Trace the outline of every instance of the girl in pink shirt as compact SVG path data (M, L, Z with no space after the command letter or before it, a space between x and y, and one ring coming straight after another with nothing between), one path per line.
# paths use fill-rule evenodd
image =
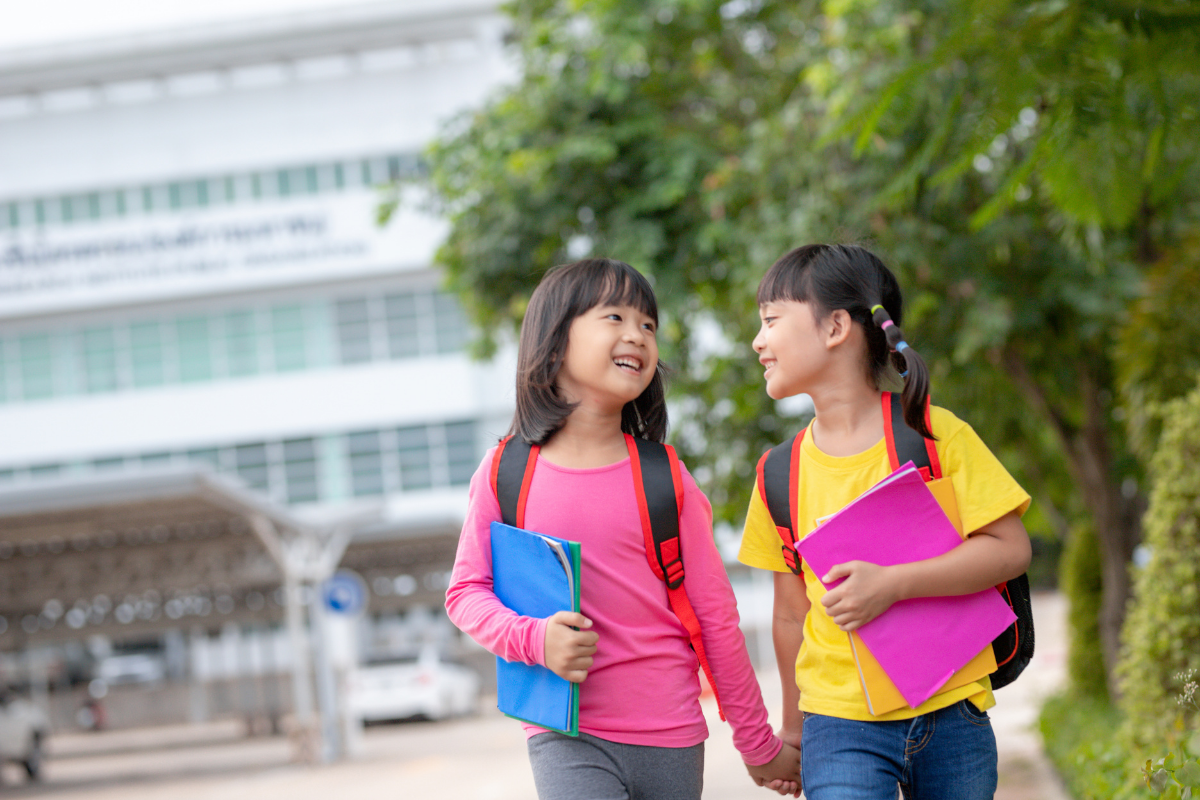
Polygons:
M499 602L492 585L490 524L502 516L489 480L495 448L487 453L470 483L469 506L445 603L452 622L490 651L507 660L542 665L581 687L578 738L525 725L532 768L540 800L632 798L698 800L702 786L704 741L708 732L699 702L698 662L685 629L669 605L667 587L649 568L625 434L661 442L668 428L662 366L658 359L656 301L648 281L627 263L593 258L549 271L531 298L521 331L517 372L517 407L510 434L541 447L526 498L525 527L582 544L581 613L560 612L544 620L519 616ZM799 752L772 733L738 624L735 599L712 536L710 504L684 469L684 496L679 518L688 596L701 625L703 643L725 714L734 728L734 741L754 781L784 794L799 794Z

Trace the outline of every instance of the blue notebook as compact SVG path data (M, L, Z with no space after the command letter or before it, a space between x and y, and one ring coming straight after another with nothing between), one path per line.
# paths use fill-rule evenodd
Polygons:
M563 610L579 612L580 608L580 575L581 553L580 544L493 521L491 528L493 591L505 606L523 616L545 618ZM508 716L551 730L574 736L578 734L579 685L565 680L546 667L507 661L497 656L497 689L499 709Z

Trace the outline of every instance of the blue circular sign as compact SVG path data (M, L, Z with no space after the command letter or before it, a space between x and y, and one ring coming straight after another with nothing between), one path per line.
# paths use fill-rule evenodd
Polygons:
M365 608L367 595L365 583L360 576L350 570L339 570L326 581L323 588L323 598L326 606L330 611L341 614L352 615L360 612Z

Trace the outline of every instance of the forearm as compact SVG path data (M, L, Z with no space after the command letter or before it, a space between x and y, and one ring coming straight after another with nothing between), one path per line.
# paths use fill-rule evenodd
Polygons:
M809 610L809 602L801 579L789 573L776 573L775 578L775 596L772 627L773 641L782 691L783 705L782 712L784 732L798 733L802 728L802 717L799 707L800 692L796 682L796 664L804 636L804 622Z
M893 573L898 599L963 595L978 592L1018 576L1026 571L1030 562L1031 550L1028 536L1016 515L1008 515L977 532L956 548L936 558L888 567Z

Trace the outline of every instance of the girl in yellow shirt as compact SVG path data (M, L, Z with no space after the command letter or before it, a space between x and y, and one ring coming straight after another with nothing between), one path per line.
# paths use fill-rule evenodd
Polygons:
M894 276L874 254L859 246L809 245L786 253L766 273L757 292L762 326L752 345L764 367L767 394L775 400L806 392L814 403L815 415L800 446L795 532L798 539L890 473L881 400L881 388L901 373L905 422L924 437L934 440L944 476L952 481L966 537L961 546L933 559L889 567L853 560L817 577L805 563L798 578L784 560L780 537L756 487L751 501L739 556L743 563L776 572L773 635L784 693L783 740L801 749L803 789L808 800L895 800L898 786L908 800L992 798L997 782L995 741L986 711L994 702L987 678L936 694L920 706L872 716L866 705L847 635L904 598L971 594L1022 575L1032 552L1021 518L1030 499L969 426L948 411L933 407L926 419L929 379L925 362L903 339L900 289ZM828 593L821 584L846 579Z

